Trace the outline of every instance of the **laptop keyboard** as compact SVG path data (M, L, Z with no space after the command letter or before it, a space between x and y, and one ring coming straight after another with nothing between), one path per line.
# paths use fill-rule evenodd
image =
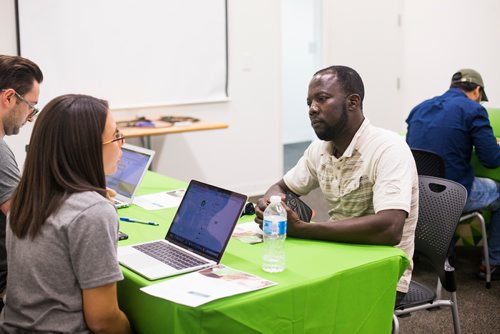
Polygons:
M182 269L196 266L208 263L208 262L188 254L169 244L161 241L144 244L132 246L136 249L176 269Z

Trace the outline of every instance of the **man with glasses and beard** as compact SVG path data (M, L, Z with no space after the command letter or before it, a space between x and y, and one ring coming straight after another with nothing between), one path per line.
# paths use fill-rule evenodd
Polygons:
M5 233L6 215L10 208L10 199L13 192L19 183L20 175L19 169L12 151L4 140L4 136L17 135L21 127L27 122L33 121L38 110L35 106L38 101L39 95L39 85L43 80L43 74L37 65L28 59L16 56L12 56L0 55L0 292L2 297L6 283L7 270L5 244ZM3 306L2 300L0 298L0 311Z
M287 234L294 237L352 243L394 245L402 249L411 260L414 249L414 235L418 212L418 180L416 168L410 149L398 134L374 126L363 116L362 105L364 94L364 88L362 80L356 71L346 66L332 66L316 72L309 84L307 100L309 118L312 126L319 140L313 141L297 164L279 181L268 189L264 197L260 199L256 208L256 222L262 226L263 213L269 202L270 195L280 195L284 200L286 192L290 191L298 195L304 195L319 187L330 207L328 221L324 222L307 223L300 220L299 216L286 205L288 224ZM409 287L412 265L405 272L397 287L397 301L402 300Z

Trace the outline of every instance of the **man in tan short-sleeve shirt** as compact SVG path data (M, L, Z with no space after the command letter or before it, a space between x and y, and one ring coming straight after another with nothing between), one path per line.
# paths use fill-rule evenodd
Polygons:
M287 207L288 221L288 235L296 237L354 243L394 245L402 249L411 260L414 249L414 236L418 214L418 178L416 168L410 149L401 137L389 131L372 126L364 116L362 110L364 91L362 80L353 69L343 66L333 66L316 72L310 83L307 100L312 127L319 139L315 141L309 146L300 160L282 179L268 189L264 197L260 199L256 209L257 223L262 224L263 212L267 206L269 197L276 194L285 194L288 190L298 195L304 195L319 187L330 206L329 221L306 224L292 211ZM397 301L401 300L408 289L411 278L412 265L409 266L398 284Z

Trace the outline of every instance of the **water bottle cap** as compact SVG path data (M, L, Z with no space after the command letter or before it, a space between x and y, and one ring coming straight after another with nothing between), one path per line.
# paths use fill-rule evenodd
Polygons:
M277 195L273 196L270 197L270 202L273 203L277 203L281 202L281 197Z

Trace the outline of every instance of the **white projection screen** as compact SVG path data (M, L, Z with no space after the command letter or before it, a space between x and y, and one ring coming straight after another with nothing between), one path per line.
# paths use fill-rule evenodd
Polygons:
M227 99L227 33L226 0L17 0L20 49L21 55L34 61L40 66L44 74L39 105L43 107L53 97L67 93L87 94L108 100L112 109L219 101Z

